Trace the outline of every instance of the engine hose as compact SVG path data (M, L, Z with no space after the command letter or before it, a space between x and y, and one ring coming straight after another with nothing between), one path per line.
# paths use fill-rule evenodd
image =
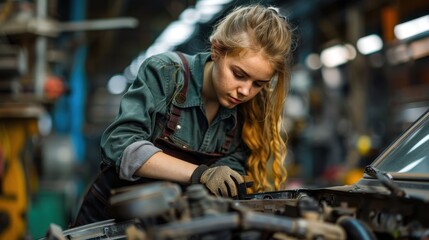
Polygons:
M346 231L347 239L354 240L376 240L377 238L375 235L369 228L366 224L359 220L351 217L341 217L337 222Z

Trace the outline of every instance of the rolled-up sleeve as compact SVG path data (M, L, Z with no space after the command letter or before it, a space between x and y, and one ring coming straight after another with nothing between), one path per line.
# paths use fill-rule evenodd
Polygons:
M126 180L133 181L137 180L140 178L134 175L134 173L154 154L162 150L154 146L151 142L143 140L144 141L138 141L133 143L125 149L122 158L120 165L119 173L119 177Z

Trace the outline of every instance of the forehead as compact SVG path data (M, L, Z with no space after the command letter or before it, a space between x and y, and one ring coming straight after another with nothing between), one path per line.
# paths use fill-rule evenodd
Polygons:
M267 56L260 51L249 50L245 50L236 55L230 56L226 56L231 65L235 66L246 72L249 76L258 80L267 80L271 79L274 74L274 69L273 65L269 60Z

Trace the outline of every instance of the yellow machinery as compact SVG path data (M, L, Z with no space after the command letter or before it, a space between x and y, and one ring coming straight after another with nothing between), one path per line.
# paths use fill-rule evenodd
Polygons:
M0 206L0 239L24 239L27 232L27 219L26 215L29 207L29 184L27 171L29 171L31 163L28 160L28 149L26 149L26 142L30 140L38 133L37 120L40 110L37 106L8 104L9 106L0 105ZM33 182L31 184L38 184Z

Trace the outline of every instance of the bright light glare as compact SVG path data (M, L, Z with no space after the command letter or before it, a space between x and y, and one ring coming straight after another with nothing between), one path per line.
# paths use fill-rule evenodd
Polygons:
M197 6L197 10L199 14L200 18L199 20L200 22L205 23L213 19L214 16L220 12L223 8L221 5L217 5L203 6L198 7L198 4Z
M408 153L412 152L413 151L429 140L429 135L427 135L422 139L409 150Z
M128 81L130 82L134 80L136 76L137 75L134 75L131 73L130 66L127 66L124 70L123 74L124 76L127 80Z
M344 46L347 50L347 60L351 61L351 60L355 59L357 54L356 55L356 50L353 45L349 44L345 44Z
M223 5L231 2L233 0L199 0L197 3L197 5L201 4L206 5L211 5L218 4Z
M320 59L319 55L315 53L312 53L307 56L305 61L306 65L309 69L314 70L320 69L322 65Z
M423 157L419 159L412 162L397 172L401 173L408 172L414 168L426 158L427 157Z
M193 33L195 28L195 24L188 24L181 21L175 21L170 24L163 32L156 41L166 43L173 45L178 45L186 41Z
M409 45L414 59L417 59L425 57L429 55L429 37L427 38L422 39L415 41L414 41Z
M200 18L200 13L194 8L188 8L182 12L179 17L179 19L188 24L195 24Z
M137 58L132 61L129 67L131 68L129 69L133 79L137 76L138 72L139 69L141 65L145 59L147 57L148 57L146 53L141 53Z
M342 84L342 78L341 73L338 68L322 68L322 74L323 80L326 86L332 89L338 89Z
M354 48L350 45L345 46L343 45L336 45L322 51L321 54L321 61L324 66L329 67L336 67L345 63L349 60L353 59L355 56L355 52Z
M366 55L379 51L383 48L383 44L382 40L378 35L374 34L360 38L357 42L357 47L360 53L364 55Z
M395 36L399 39L402 40L415 36L424 32L429 31L429 15L424 16L407 22L396 25L394 29Z
M107 87L109 92L113 94L119 94L125 91L127 86L127 79L122 75L118 74L111 77L108 82L108 86Z
M197 8L198 7L203 7L203 6L205 7L211 5L209 6L216 5L222 5L230 3L233 0L201 0L196 3Z
M159 42L157 41L149 47L146 51L145 54L146 58L157 54L172 50L174 47L174 45L171 45L164 42Z
M199 18L200 22L205 23L213 19L213 17L221 11L223 10L223 5L230 3L233 0L201 0L196 3L196 9L200 15L199 14L200 20Z

